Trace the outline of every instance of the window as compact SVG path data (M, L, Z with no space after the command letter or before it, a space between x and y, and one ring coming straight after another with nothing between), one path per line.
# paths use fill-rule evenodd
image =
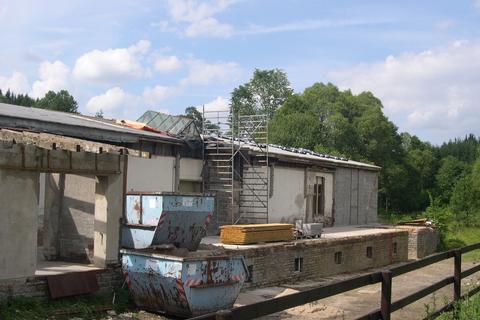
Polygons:
M246 282L252 282L253 276L253 265L249 265L247 266L248 274L248 279L247 277Z
M393 254L397 254L398 249L397 242L393 242L392 249Z
M297 272L302 272L303 270L303 258L295 258L294 263L294 271Z
M373 248L372 246L368 246L366 249L366 257L370 259L373 258Z
M325 190L324 184L325 186L325 178L323 177L318 177L317 175L316 179L316 183L314 185L313 208L313 215L316 216L323 216L324 214Z
M335 252L334 258L335 264L342 264L343 262L343 254L340 250L339 252Z

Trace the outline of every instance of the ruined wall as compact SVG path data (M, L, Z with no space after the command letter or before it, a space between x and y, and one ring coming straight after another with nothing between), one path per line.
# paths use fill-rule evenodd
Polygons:
M294 219L304 219L305 217L306 202L304 194L305 178L305 171L301 168L294 168L275 166L273 170L273 190L271 190L272 197L269 198L269 222L293 222Z
M377 223L377 208L378 186L378 172L351 168L338 168L335 170L334 193L334 210L335 226L363 224Z
M279 246L261 246L243 251L235 250L229 251L230 254L242 254L251 272L251 280L244 285L244 287L270 286L288 282L300 281L309 279L313 280L341 273L354 272L370 268L376 268L389 265L393 263L407 261L408 257L408 231L393 231L391 232L365 236L353 237L341 239L327 239L300 241ZM301 270L295 271L295 259L302 259L302 265ZM341 251L341 262L336 264L335 255ZM367 247L372 247L372 258L367 257Z
M0 279L19 278L34 274L36 266L37 232L38 181L40 174L30 171L21 171L0 169Z
M13 298L28 297L35 298L41 300L49 300L49 295L47 279L44 275L40 277L31 277L20 279L0 280L0 302ZM112 268L108 269L103 269L96 272L97 279L100 289L96 294L111 294L115 289L120 288L123 282L123 279L120 268Z
M437 251L437 247L440 241L440 232L439 230L427 227L398 226L398 228L408 230L409 234L408 249L408 259L420 259L436 252Z

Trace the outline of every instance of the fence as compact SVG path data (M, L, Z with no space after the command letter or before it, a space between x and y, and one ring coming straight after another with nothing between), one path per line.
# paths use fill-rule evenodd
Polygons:
M378 319L389 320L391 313L404 307L448 285L453 283L454 295L454 300L429 316L429 318L436 318L442 313L452 309L455 302L480 291L480 285L461 296L461 279L480 271L480 264L461 272L461 266L462 254L475 250L480 248L480 243L457 249L435 254L425 258L385 270L347 279L304 291L243 306L208 314L193 318L190 320L208 320L253 319L309 303L338 294L376 283L381 283L381 307L357 318L357 320L374 320ZM454 257L454 274L400 299L392 302L392 278L427 266Z

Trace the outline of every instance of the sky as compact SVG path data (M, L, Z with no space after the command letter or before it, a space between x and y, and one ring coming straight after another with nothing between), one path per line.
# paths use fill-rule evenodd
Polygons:
M232 90L250 79L255 68L263 69L280 68L286 72L295 92L300 92L317 82L331 82L343 90L351 90L354 94L369 90L383 101L385 114L399 127L399 132L407 131L435 144L471 133L480 134L480 0L439 1L369 1L211 0L207 1L181 0L26 1L0 0L0 27L2 43L0 51L0 89L41 97L49 90L67 89L78 100L80 113L92 115L101 109L106 117L135 120L148 109L181 115L188 106L204 106L208 110L221 110L227 108Z

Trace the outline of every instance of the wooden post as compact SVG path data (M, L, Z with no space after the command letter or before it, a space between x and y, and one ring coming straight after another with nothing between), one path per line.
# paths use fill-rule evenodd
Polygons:
M382 276L381 299L381 310L382 320L390 320L391 308L392 285L392 276L391 271L387 270L382 272Z
M454 301L458 301L461 297L461 258L462 252L461 254L461 249L456 249L454 252Z
M233 315L231 311L229 310L220 310L216 312L215 320L231 320L233 319Z

